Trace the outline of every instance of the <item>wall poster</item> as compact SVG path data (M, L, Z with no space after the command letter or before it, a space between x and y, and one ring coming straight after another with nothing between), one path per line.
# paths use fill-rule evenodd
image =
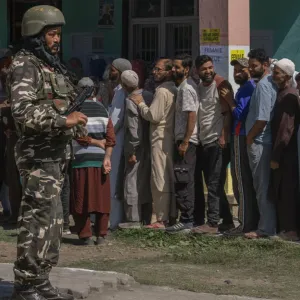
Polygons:
M99 0L99 15L98 26L102 28L113 28L115 24L114 22L115 2L114 0Z

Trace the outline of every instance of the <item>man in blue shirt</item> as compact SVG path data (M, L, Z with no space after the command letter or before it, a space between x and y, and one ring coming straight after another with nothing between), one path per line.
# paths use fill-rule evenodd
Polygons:
M260 218L257 230L245 234L246 238L254 239L262 237L273 236L276 232L276 214L274 204L268 197L268 191L270 176L270 166L272 147L272 139L270 123L272 119L274 106L277 95L277 88L269 72L269 59L263 49L254 49L248 54L249 60L249 69L251 77L259 80L253 93L246 122L246 127L248 154L250 166L252 172L254 188L255 188L258 207L259 208Z
M250 101L252 95L255 88L255 82L250 79L248 59L246 58L243 58L234 60L230 63L234 68L234 80L240 87L237 92L234 100L232 93L225 89L222 89L221 94L225 99L229 105L231 109L233 117L233 122L231 144L231 169L233 184L234 195L239 205L239 218L240 226L224 233L226 235L237 236L257 229L259 214L253 182L252 173L250 168L247 150L245 124L249 109Z

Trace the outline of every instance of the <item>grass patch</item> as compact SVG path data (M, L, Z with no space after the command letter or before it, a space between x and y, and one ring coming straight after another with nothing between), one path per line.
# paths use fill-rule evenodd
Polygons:
M282 258L287 259L295 259L300 261L300 245L297 244L284 242L280 240L269 240L265 239L255 240L248 240L241 238L231 238L217 237L198 235L184 235L180 234L172 235L165 234L164 232L159 232L143 230L130 230L126 231L118 231L115 235L116 239L128 244L143 248L152 248L166 251L169 256L178 261L188 261L197 264L218 264L234 266L241 258L245 264L260 260L265 263L266 259L279 263ZM280 260L276 261L278 257Z
M18 232L17 229L13 229L9 228L5 229L1 228L0 231L0 241L5 242L12 243L16 243L17 239Z
M113 238L120 243L135 248L154 250L161 254L156 257L133 259L127 259L125 251L123 259L116 260L92 261L87 259L77 262L74 266L104 271L109 270L130 274L139 282L145 284L168 286L186 290L219 294L232 294L244 296L287 299L300 299L299 287L300 269L300 246L296 244L283 242L278 240L246 240L241 238L233 239L218 237L183 235L168 235L164 232L143 230L125 230L116 232Z

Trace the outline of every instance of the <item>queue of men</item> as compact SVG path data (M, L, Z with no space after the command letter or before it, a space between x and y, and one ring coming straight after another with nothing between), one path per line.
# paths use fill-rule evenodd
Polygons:
M229 82L215 72L212 59L204 54L195 59L195 70L201 81L198 85L192 73L193 61L189 55L179 55L172 60L163 58L157 61L153 71L156 89L151 102L151 95L139 89L137 73L130 71L121 75L121 86L127 91L124 128L125 134L124 138L131 146L131 152L125 151L125 195L124 200L125 218L119 220L118 224L120 228L139 228L143 225L150 229L163 229L170 233L181 232L192 232L196 234L217 234L221 232L230 236L244 236L250 239L270 237L278 234L281 238L289 240L298 240L298 226L297 222L298 204L298 157L297 136L299 120L299 98L297 89L292 87L295 65L288 58L277 61L274 69L270 71L270 60L263 49L250 50L248 57L232 61L235 82L240 86L235 95ZM234 194L239 206L239 226L235 228L229 203L224 190L227 168L231 161ZM144 131L150 125L151 160L151 181L143 180L150 176L146 168L138 168L145 156L136 154L147 147L148 139L135 137L135 145L133 135ZM128 191L135 190L138 185L140 197L127 197ZM149 224L152 201L157 220ZM152 199L149 203L144 192L148 191L150 181ZM207 188L207 208L203 188L203 179ZM139 212L135 218L129 217L129 211ZM133 179L130 169L136 167ZM135 122L130 124L132 118L136 118Z
M190 232L197 234L222 234L230 236L243 236L253 239L273 236L277 234L283 239L298 240L298 188L299 184L297 135L299 119L299 103L298 90L292 85L296 66L288 59L277 60L271 71L270 60L263 49L250 50L248 57L230 62L234 69L234 79L239 88L235 95L229 81L216 74L212 59L207 55L198 56L194 62L191 56L184 54L171 59L163 58L156 62L153 72L155 90L141 87L137 73L133 71L131 63L125 59L116 59L110 68L110 80L116 82L113 99L108 105L109 117L114 127L116 142L111 158L110 187L110 199L103 199L105 203L111 202L109 229L145 228L164 230L169 233ZM231 168L234 196L238 203L238 216L239 226L235 226L231 210L224 187L229 163ZM64 233L69 235L69 209L71 182L63 185L62 199L64 216ZM21 199L15 195L13 191L20 191L9 184L12 203L4 213L9 215L8 209L13 213L7 222L15 223ZM6 130L7 141L16 144L11 139L13 132ZM18 177L18 172L11 169L10 176ZM71 170L65 174L67 180L71 174ZM205 198L204 182L208 190ZM7 110L2 106L2 114ZM19 187L20 182L14 180ZM300 79L298 74L296 82Z
M297 135L299 124L299 93L292 87L295 65L288 59L277 60L270 75L270 60L262 49L251 50L247 59L233 60L235 82L241 86L235 96L229 81L215 73L212 57L203 55L196 58L193 71L193 61L190 55L180 55L172 59L162 58L157 61L153 70L154 83L146 82L150 90L144 89L130 61L121 58L113 60L108 74L115 91L100 91L90 78L82 78L78 83L59 58L62 27L66 22L63 13L55 7L43 5L28 9L22 19L22 47L14 55L9 69L1 83L7 85L8 99L1 107L1 140L6 141L6 166L0 165L10 173L1 179L3 209L11 224L18 222L18 249L14 269L14 291L12 300L72 300L74 296L58 291L50 282L50 270L57 265L62 233L69 234L69 213L73 214L76 232L85 246L102 245L105 241L109 229L143 228L163 230L169 233L190 232L197 234L211 234L242 235L251 239L270 237L278 233L281 238L294 241L298 239L298 188L299 184ZM239 225L236 229L224 188L227 165L232 161L234 192L239 205ZM78 113L72 109L82 91L87 86L91 92ZM202 174L207 188L207 214L203 185ZM98 93L110 97L108 102L98 98ZM91 215L95 216L93 230L91 224ZM157 219L152 221L152 207ZM11 181L17 185L14 191Z

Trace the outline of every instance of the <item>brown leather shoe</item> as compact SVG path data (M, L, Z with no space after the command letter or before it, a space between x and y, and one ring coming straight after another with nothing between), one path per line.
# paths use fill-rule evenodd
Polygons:
M219 233L218 228L218 226L213 226L208 223L205 224L192 229L191 232L195 234L217 234Z
M283 231L285 232L280 232L278 236L282 239L286 241L290 241L294 242L299 241L299 238L296 231L288 231L290 232Z

